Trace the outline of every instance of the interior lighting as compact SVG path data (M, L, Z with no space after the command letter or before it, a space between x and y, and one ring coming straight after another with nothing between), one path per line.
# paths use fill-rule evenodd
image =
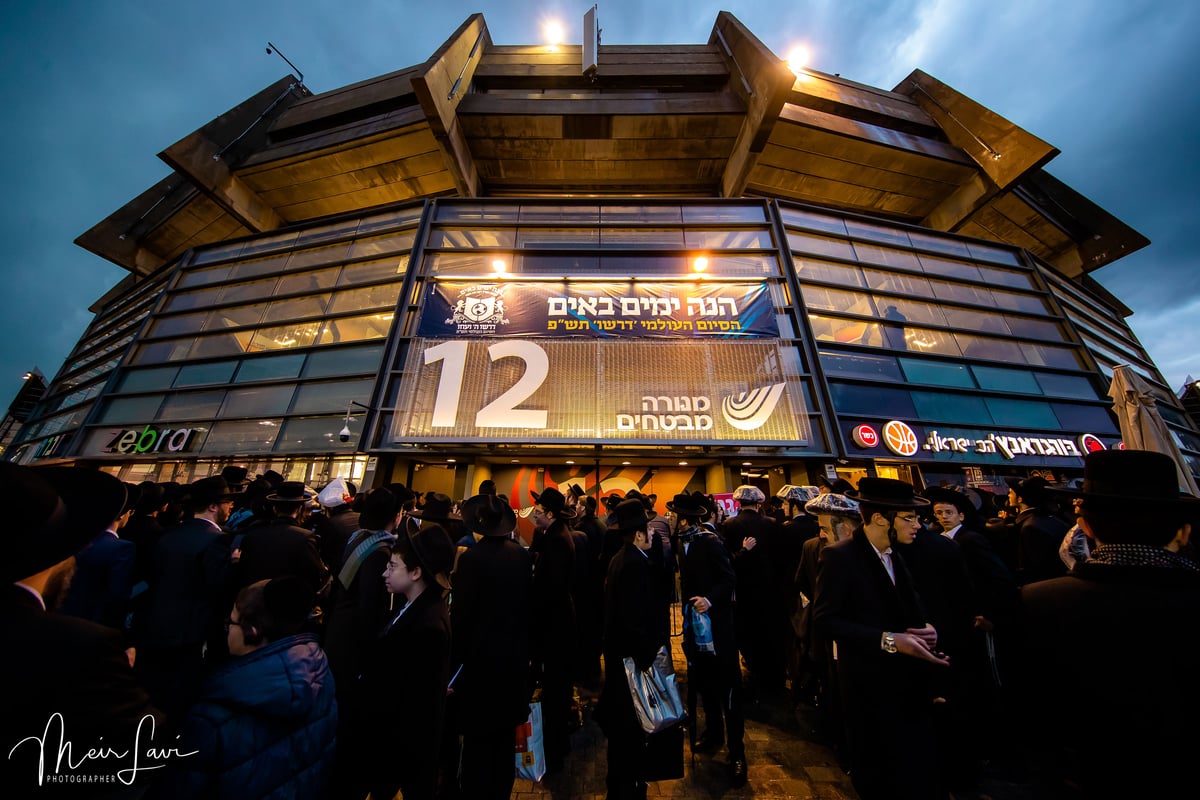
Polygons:
M623 461L622 464L624 466L628 466L632 463L629 461Z
M575 463L576 462L572 460L569 460L565 461L565 464L570 465L574 465Z
M448 458L447 461L447 463L456 463L456 459L454 458Z
M752 466L752 462L746 461L748 462L742 462L742 466Z
M507 263L502 259L494 259L491 266L494 272L501 274L505 273L507 270Z
M802 44L799 44L792 47L787 54L786 61L789 69L799 77L804 69L811 63L811 53L808 47Z
M688 466L688 462L686 461L680 461L679 464L679 466Z
M551 47L556 47L562 43L564 39L564 30L562 24L556 20L552 20L545 23L543 27L543 34L547 43Z
M697 273L703 273L707 268L709 263L707 256L698 256L693 260L692 267L693 271Z

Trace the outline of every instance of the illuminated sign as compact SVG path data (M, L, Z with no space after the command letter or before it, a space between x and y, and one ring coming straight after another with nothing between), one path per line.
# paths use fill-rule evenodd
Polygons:
M879 437L877 432L873 427L863 424L855 427L852 432L852 439L859 447L867 449L876 447L879 443Z
M185 452L189 450L194 441L198 429L192 428L171 429L167 428L154 428L147 425L142 429L125 429L115 431L110 441L103 448L104 452L124 454L141 454L159 452Z
M789 363L778 341L680 341L512 339L416 339L410 347L392 432L392 442L507 439L534 442L590 442L594 441L734 443L749 442L794 446L807 443L811 435L800 377L784 374L783 365Z
M417 335L430 338L478 336L577 338L778 338L779 332L767 284L606 282L529 282L487 283L439 281L430 284L421 312Z
M889 450L898 456L912 456L917 453L919 446L917 437L913 429L904 422L893 420L885 424L883 428L884 443Z
M1105 446L1098 437L1089 433L1085 433L1079 437L1080 445L1085 453L1090 453L1105 450Z

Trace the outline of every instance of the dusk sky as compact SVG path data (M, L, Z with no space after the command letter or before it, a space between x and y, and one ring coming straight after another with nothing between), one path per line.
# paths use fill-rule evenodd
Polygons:
M1 180L0 257L6 300L0 351L0 404L7 406L26 370L38 366L51 380L92 317L86 309L126 273L72 244L75 238L170 172L156 154L287 73L287 66L263 50L270 39L304 72L305 82L315 94L422 62L472 13L481 10L496 44L539 44L544 20L561 19L571 44L580 42L581 17L591 3L487 2L380 0L321 3L227 0L187 3L152 0L5 0L0 11ZM1159 0L1146 2L1009 0L840 0L720 3L672 0L610 2L598 6L603 44L705 43L720 9L730 10L781 58L798 42L810 47L812 68L889 90L918 67L1062 150L1046 170L1150 238L1152 245L1094 274L1134 311L1130 323L1175 390L1189 373L1200 377L1195 319L1200 311L1200 246L1197 242L1200 94L1190 83L1200 71L1200 3Z

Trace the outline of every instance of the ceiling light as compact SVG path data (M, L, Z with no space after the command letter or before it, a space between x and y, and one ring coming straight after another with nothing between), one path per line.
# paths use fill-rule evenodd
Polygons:
M565 463L568 465L574 465L575 463L575 461L571 460L567 460Z
M679 466L687 466L689 462L685 461L680 461L679 464Z
M448 458L447 461L449 463L456 463L456 459L454 458Z
M742 466L751 466L752 464L753 463L748 461L746 462L742 462Z
M624 466L628 466L632 463L628 461L623 461L622 464Z

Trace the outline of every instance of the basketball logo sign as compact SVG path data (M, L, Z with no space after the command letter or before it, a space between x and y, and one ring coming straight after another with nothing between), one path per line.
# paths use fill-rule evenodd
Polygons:
M919 448L918 440L914 430L903 422L894 420L885 424L883 428L883 437L886 447L896 455L909 457L916 454Z

